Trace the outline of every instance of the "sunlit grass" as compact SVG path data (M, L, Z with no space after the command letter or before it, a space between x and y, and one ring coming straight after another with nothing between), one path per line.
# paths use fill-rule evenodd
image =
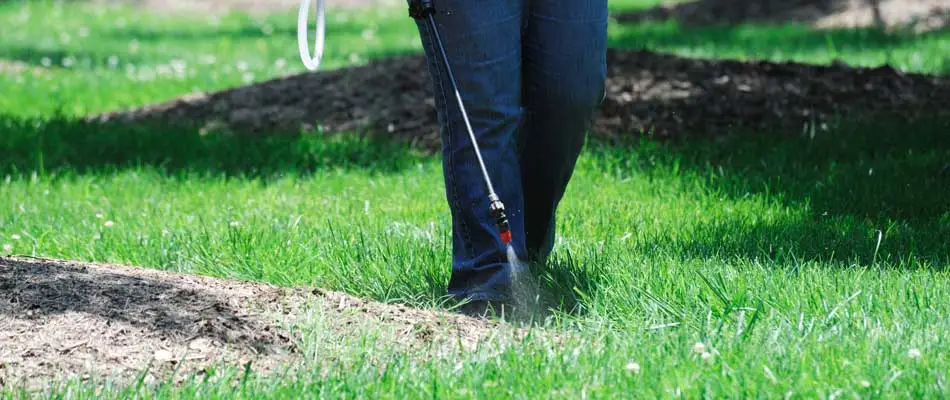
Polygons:
M950 70L950 59L937 55L950 53L950 29L919 35L904 33L887 33L872 29L836 29L814 30L795 24L764 26L748 24L732 27L686 27L676 22L615 24L611 27L610 36L615 46L654 49L689 57L746 60L792 61L822 64L829 64L837 60L853 66L872 67L888 65L905 72L947 75Z
M250 380L242 385L196 382L182 386L114 387L105 392L115 397L352 397L664 397L946 397L947 390L950 239L950 193L947 188L948 121L930 120L908 125L891 121L849 121L813 138L775 138L764 132L729 140L663 145L647 141L621 148L589 144L559 214L560 237L554 262L537 271L561 332L575 333L566 344L553 345L543 335L507 348L498 355L476 352L420 362L420 354L402 353L366 338L312 337L306 342L328 358L304 360L304 370L290 377ZM65 3L15 2L0 4L0 58L26 62L33 70L0 76L0 249L6 253L134 264L146 267L291 285L317 285L379 300L440 307L450 263L449 227L439 160L402 148L345 137L284 136L261 139L168 132L146 127L106 127L93 131L75 122L87 113L156 102L195 90L216 90L303 71L296 54L295 15L187 19ZM889 61L906 70L940 72L950 40L945 33L907 39L866 32L815 33L792 27L690 30L667 23L611 28L613 44L713 57L792 59L824 63L836 58L869 65ZM331 12L326 69L419 49L413 24L400 10L371 13ZM93 384L75 382L51 394L97 394Z
M196 91L214 91L305 72L298 54L295 12L253 16L236 13L219 16L177 16L140 12L126 8L106 8L83 3L32 1L0 4L0 24L5 28L0 38L0 60L22 62L32 68L13 74L0 74L0 82L5 95L0 98L0 109L9 114L39 116L57 112L80 115L148 104ZM674 23L650 23L611 26L611 45L626 48L645 48L695 57L784 60L825 63L838 59L857 65L876 66L886 63L910 72L945 73L950 67L941 55L950 52L950 30L920 36L889 34L868 30L819 32L796 26L777 27L745 26L730 28L686 28ZM337 8L329 1L327 41L321 69L330 69L367 62L375 58L401 54L419 54L422 50L415 25L403 7L387 7L370 12ZM653 0L611 2L614 12L654 4Z
M0 100L0 108L17 114L44 115L57 111L78 115L146 104L191 92L219 90L306 71L299 57L296 32L296 14L287 13L271 16L248 16L241 14L172 17L120 8L103 8L87 4L25 2L0 6L0 21L5 33L0 36L0 59L20 60L36 68L37 73L25 72L16 76L0 75L0 84L10 89ZM327 69L367 62L370 58L422 50L414 25L410 17L398 18L393 9L385 8L369 13L345 9L338 10L330 3L327 20L327 45L321 67Z

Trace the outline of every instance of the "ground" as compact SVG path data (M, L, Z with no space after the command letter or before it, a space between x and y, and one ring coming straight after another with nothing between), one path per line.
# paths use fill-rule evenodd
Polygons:
M690 59L647 51L611 49L608 54L608 92L595 123L595 135L621 140L630 132L643 132L657 138L692 136L717 136L740 130L769 130L773 132L798 134L813 127L820 129L838 118L888 114L910 119L920 115L932 116L949 113L940 100L950 98L950 79L923 74L903 73L890 67L864 68L849 66L839 61L830 67L810 64ZM373 134L407 140L429 150L438 151L440 140L424 56L393 57L366 65L313 74L295 75L253 85L207 94L191 94L181 98L132 110L111 112L88 117L91 122L149 122L217 132L257 133L316 129L331 132L366 131Z
M120 265L45 259L0 257L0 316L0 384L43 388L64 377L84 380L105 378L128 385L141 377L148 385L162 380L182 380L209 373L223 363L234 365L251 364L256 372L266 375L301 361L304 350L300 333L293 329L300 319L317 316L329 323L321 328L331 335L354 336L361 329L385 330L398 338L398 345L439 350L439 346L474 348L498 322L466 317L455 313L419 310L396 304L384 304L317 288L282 288L265 284L166 272Z
M647 50L611 49L608 55L608 92L596 123L597 134L614 137L634 132L646 132L654 137L719 135L738 130L769 130L796 133L825 125L840 117L858 118L887 113L909 118L946 112L940 101L950 96L950 80L944 77L903 72L888 66L852 66L836 58L825 66L794 62L744 61L679 57ZM274 80L211 93L195 92L170 101L127 110L120 110L89 116L90 121L147 121L181 125L206 131L270 132L317 128L332 132L361 131L402 138L436 151L439 143L434 105L425 59L419 55L389 57L360 65L322 72L286 75ZM820 11L842 13L871 7L863 2L797 1L771 7L773 19L814 17ZM721 18L718 23L735 23L755 16L726 17L753 8L727 2L699 1L674 3L690 10L683 21L689 25L691 15ZM876 2L883 16L902 21L941 9L950 10L950 1ZM900 38L870 31L871 40L882 45L899 42ZM624 23L647 10L616 14L616 18ZM813 11L805 16L780 12L789 9ZM736 41L735 34L727 30L721 42ZM696 40L721 41L703 36L702 32L696 34ZM843 23L825 28L863 26ZM842 33L842 40L856 34ZM674 13L664 18L682 17Z
M0 378L4 394L34 389L51 397L294 397L303 394L384 398L478 397L485 392L528 397L806 397L946 397L948 386L947 313L950 219L950 173L947 111L950 34L935 27L947 2L875 2L886 24L926 17L925 28L877 30L867 3L822 1L766 2L771 15L724 0L658 6L653 0L616 0L610 38L608 94L559 215L559 242L552 264L535 267L544 318L534 325L472 319L452 313L444 301L451 247L433 106L416 32L400 3L372 13L368 1L332 2L326 64L321 72L303 72L296 59L295 2L116 1L125 8L88 7L81 2L0 2L0 24L12 27L0 40L0 155ZM365 135L406 140L411 146L367 140ZM314 135L314 127L342 135ZM95 378L112 373L113 385Z

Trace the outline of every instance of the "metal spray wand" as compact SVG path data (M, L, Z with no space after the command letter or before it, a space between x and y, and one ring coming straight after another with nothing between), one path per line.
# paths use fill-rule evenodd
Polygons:
M409 9L409 15L415 19L425 19L434 36L440 55L447 72L448 77L456 98L478 161L489 193L490 206L489 207L491 214L495 220L497 230L502 241L506 245L511 242L510 228L504 205L495 191L488 173L472 128L459 90L445 51L438 28L433 16L435 9L433 0L410 0Z

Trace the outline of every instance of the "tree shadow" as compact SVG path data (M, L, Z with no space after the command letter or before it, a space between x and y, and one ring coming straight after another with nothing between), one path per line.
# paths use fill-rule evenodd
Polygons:
M38 173L52 178L76 174L105 173L144 167L153 168L168 174L193 173L232 176L268 178L288 174L306 175L331 170L358 170L382 174L392 174L414 165L423 157L408 145L379 138L351 133L328 134L312 131L276 131L263 135L201 130L184 123L146 121L132 122L89 122L74 117L60 116L45 118L22 117L0 114L0 152L3 156L0 165L0 175L19 175Z
M950 192L950 145L950 117L923 117L914 121L874 117L844 120L814 134L790 135L772 135L743 130L714 138L677 139L662 144L646 139L623 145L602 145L593 150L606 165L631 165L620 175L643 174L668 179L687 179L701 184L704 190L731 203L757 200L780 206L787 214L753 218L710 210L716 218L691 227L688 235L678 232L663 234L633 251L656 252L688 258L708 258L787 261L818 260L845 265L856 263L871 265L876 262L909 268L927 267L941 269L950 268Z
M201 26L190 29L183 29L179 28L172 30L132 26L103 33L100 37L104 39L125 41L134 39L142 42L159 41L216 41L225 38L243 40L285 38L297 39L297 25L286 24L291 20L284 18L272 24L248 18L238 26L219 27ZM342 21L337 21L330 19L325 26L328 39L352 37L363 41L361 35L372 26L358 19ZM372 25L374 36L385 37L395 35L401 35L407 32L407 27L412 27L412 22L407 15L406 20L383 20ZM312 25L308 28L312 36L315 29ZM334 10L326 10L332 14Z
M872 28L832 29L817 30L791 26L765 28L761 26L687 26L677 22L665 24L647 24L623 26L622 30L612 39L616 47L661 49L670 48L712 48L717 53L730 58L739 55L744 58L750 56L750 52L769 55L778 53L791 54L805 52L820 52L833 54L841 50L858 49L864 52L885 50L915 45L930 38L942 38L947 35L947 31L933 31L914 34L884 31Z
M635 233L638 227L602 227L601 248L576 249L583 255L559 248L547 265L532 265L533 276L539 279L543 318L556 312L577 316L590 313L616 276L625 272L615 251L651 262L682 264L705 262L747 268L766 268L793 277L808 270L862 267L911 271L950 271L950 189L950 118L925 118L912 122L886 118L847 119L815 136L770 135L746 130L712 138L685 137L666 141L642 138L622 143L593 139L584 152L594 169L615 180L636 176L688 188L697 200L697 217L674 224L677 230L652 232L645 239L625 242L605 232L628 230ZM755 217L731 209L747 207L767 209ZM625 220L609 220L610 225L625 225Z
M0 47L0 59L14 60L39 67L62 69L81 67L98 67L111 66L110 62L116 63L113 67L118 66L119 58L124 63L139 63L142 58L125 54L101 52L44 49L32 47L20 46L18 47ZM67 65L66 59L75 64L75 66Z
M571 252L557 252L545 264L530 264L531 274L536 277L538 289L538 301L544 311L541 316L550 316L556 312L576 316L590 313L588 307L591 299L598 297L602 288L607 287L608 281L611 277L610 272L604 268L608 265L606 260L590 259L580 262Z
M271 352L275 346L288 346L290 339L273 332L252 316L238 310L231 304L238 299L229 299L187 283L154 278L151 274L122 273L90 268L82 264L33 261L0 258L0 314L7 318L36 319L70 313L82 313L129 325L149 331L157 332L176 341L186 341L200 336L263 353ZM248 295L266 297L267 293L261 292Z
M882 29L897 25L915 25L926 30L940 29L946 26L949 6L924 2L908 4L876 0L691 0L616 14L617 21L625 24L642 22L675 20L684 25L693 27L714 26L733 26L747 24L815 24L840 27L867 27Z

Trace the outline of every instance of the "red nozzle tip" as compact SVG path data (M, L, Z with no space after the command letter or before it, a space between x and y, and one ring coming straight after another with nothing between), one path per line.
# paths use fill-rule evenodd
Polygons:
M504 231L500 232L500 236L503 243L508 244L511 242L511 233L508 229Z

